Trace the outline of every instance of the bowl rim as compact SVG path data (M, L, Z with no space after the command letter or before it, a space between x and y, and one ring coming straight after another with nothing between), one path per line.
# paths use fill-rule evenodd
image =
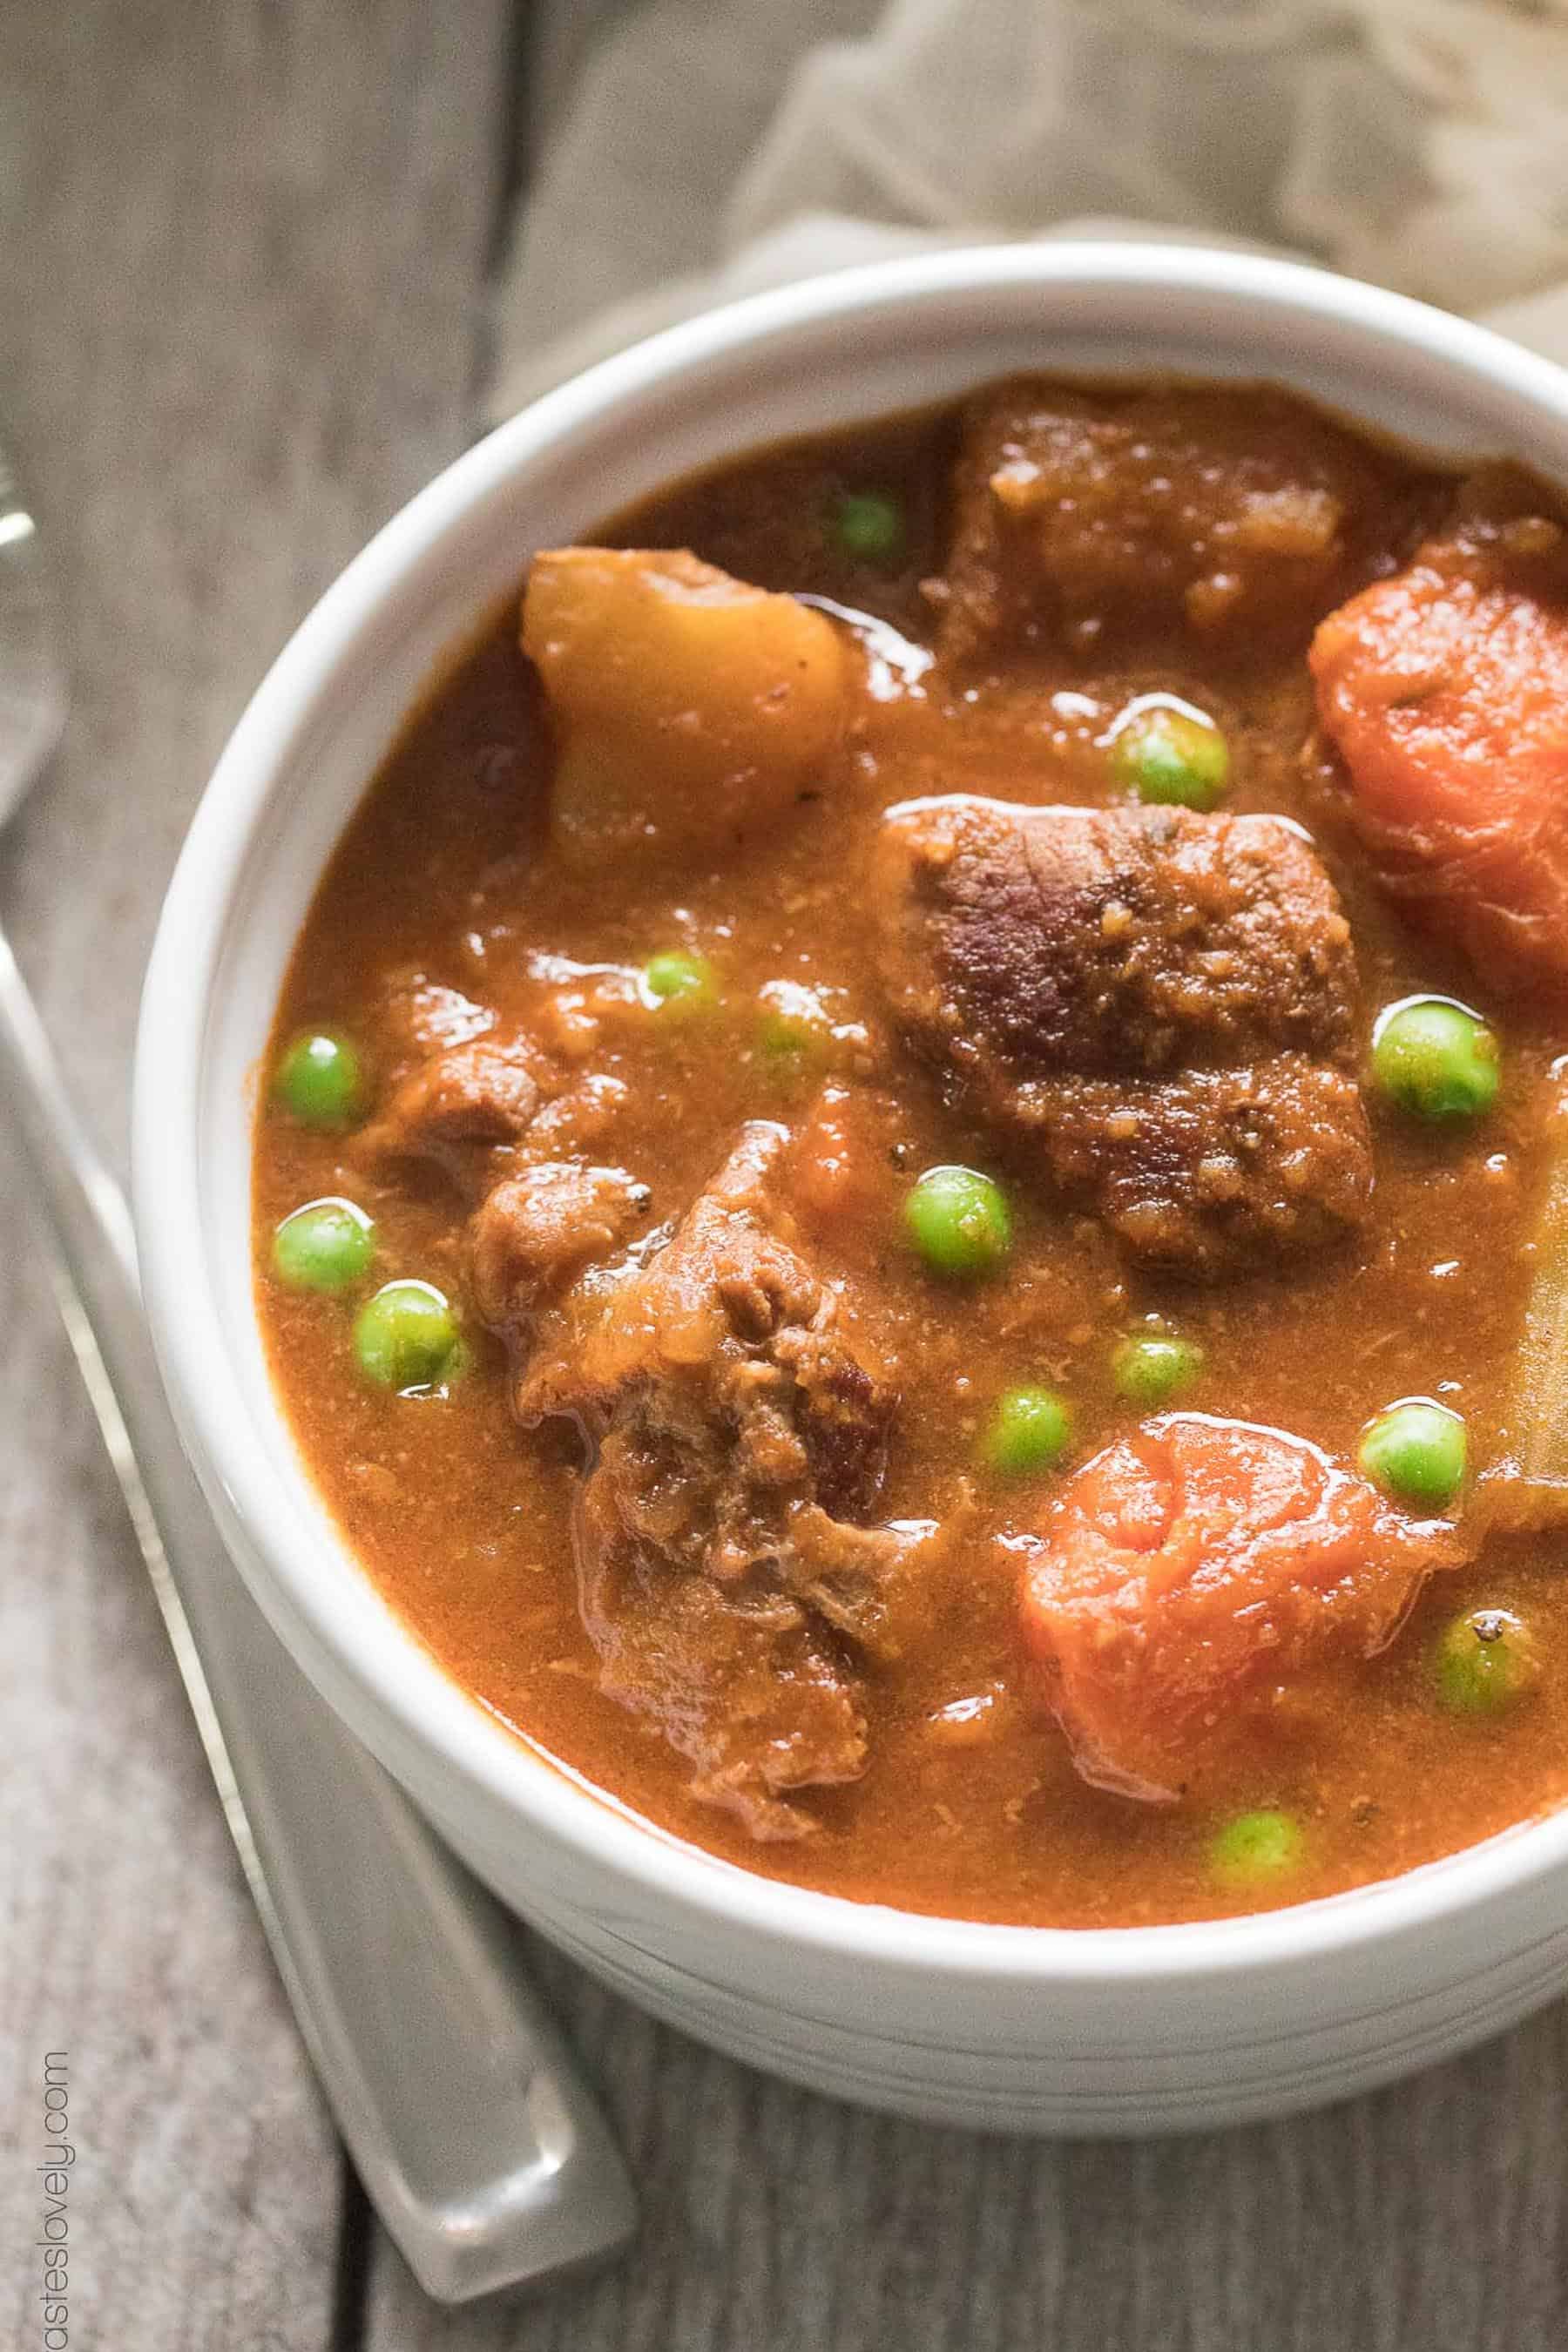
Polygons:
M1347 1948L1420 1936L1568 1871L1568 1805L1395 1877L1264 1914L1155 1926L1090 1928L1012 1926L909 1912L814 1890L750 1871L666 1832L535 1749L458 1685L384 1603L387 1625L358 1647L347 1640L342 1570L368 1586L343 1538L336 1551L289 1517L261 1449L247 1439L251 1419L226 1349L205 1251L190 1246L201 1217L203 1075L212 999L237 885L275 787L309 736L338 672L387 604L521 467L626 401L700 367L836 321L897 316L988 290L1069 289L1151 298L1174 289L1380 338L1387 347L1568 419L1568 373L1490 331L1415 301L1300 263L1194 243L1068 240L952 248L837 271L750 297L661 331L551 391L458 457L383 527L311 608L258 686L220 757L190 826L164 902L143 991L134 1059L132 1162L142 1286L161 1365L183 1437L220 1517L245 1539L232 1547L255 1596L307 1672L327 1655L360 1707L552 1843L665 1906L779 1946L931 1977L1007 1979L1026 1986L1173 1985L1319 1961Z

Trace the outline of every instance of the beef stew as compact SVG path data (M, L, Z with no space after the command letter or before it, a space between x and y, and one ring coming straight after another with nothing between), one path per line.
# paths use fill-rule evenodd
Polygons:
M1568 1149L1559 1060L1568 1053L1568 541L1556 493L1506 465L1457 476L1268 388L1069 386L1026 377L939 411L751 454L648 499L577 548L549 551L394 748L320 886L279 1004L255 1160L257 1290L275 1379L307 1465L364 1569L459 1684L605 1797L743 1867L907 1909L1029 1925L1137 1925L1273 1906L1405 1871L1568 1799Z

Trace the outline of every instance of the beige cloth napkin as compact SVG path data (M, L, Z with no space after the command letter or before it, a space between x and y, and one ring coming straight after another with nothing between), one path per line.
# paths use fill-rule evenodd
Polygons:
M1568 0L643 0L592 54L522 210L498 301L493 414L503 416L545 386L645 333L737 294L891 252L998 237L1137 233L1273 245L1478 316L1568 362Z

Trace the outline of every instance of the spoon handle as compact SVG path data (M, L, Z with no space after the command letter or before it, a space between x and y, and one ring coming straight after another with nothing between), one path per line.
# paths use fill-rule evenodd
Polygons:
M142 1318L128 1205L75 1117L34 1003L0 932L0 1089L51 1226L56 1297L130 1513L231 1833L285 1988L335 2118L379 2215L427 2293L451 2302L541 2277L612 2251L635 2229L636 2202L621 2158L574 2061L528 1980L515 1925L441 1843L389 1778L310 1688L239 1583L176 1436Z

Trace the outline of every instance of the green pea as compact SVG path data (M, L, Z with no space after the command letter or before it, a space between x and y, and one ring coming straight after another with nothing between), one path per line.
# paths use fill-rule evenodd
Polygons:
M1146 1411L1159 1408L1193 1384L1203 1370L1204 1351L1194 1343L1172 1334L1152 1333L1127 1337L1117 1345L1110 1360L1115 1388L1125 1400Z
M460 1343L458 1321L444 1294L427 1282L400 1278L384 1286L361 1308L353 1326L353 1345L361 1370L374 1385L404 1393L435 1387L457 1368Z
M1200 811L1211 810L1224 795L1230 780L1230 759L1225 734L1207 716L1166 702L1136 709L1117 727L1112 744L1112 761L1118 772L1145 803L1183 806Z
M1401 1108L1433 1122L1469 1120L1483 1116L1495 1102L1500 1077L1500 1050L1495 1034L1474 1013L1452 1000L1429 997L1409 999L1386 1009L1374 1025L1372 1053L1373 1074L1383 1095Z
M1538 1681L1541 1668L1532 1633L1526 1622L1505 1609L1480 1608L1456 1617L1440 1635L1434 1653L1433 1668L1437 1695L1444 1706L1457 1715L1480 1716L1500 1712L1510 1706Z
M764 1012L757 1026L757 1049L764 1068L775 1078L792 1082L803 1077L823 1058L825 1034L812 1025L773 1012Z
M933 1270L951 1276L972 1279L994 1274L1005 1261L1013 1241L1011 1219L1005 1195L992 1179L967 1167L946 1165L925 1171L904 1199L905 1226L918 1252Z
M837 499L833 519L833 532L842 551L858 561L879 564L895 563L904 551L907 536L905 516L900 503L889 494L876 491L845 492Z
M1361 1439L1357 1458L1365 1475L1396 1500L1442 1510L1451 1504L1464 1486L1468 1452L1466 1424L1459 1415L1428 1399L1409 1399L1394 1404L1369 1423Z
M302 1032L289 1045L278 1066L274 1081L274 1097L303 1125L327 1129L347 1127L363 1112L365 1097L363 1076L358 1053L347 1037L333 1030Z
M655 954L646 966L642 976L645 991L661 1005L672 1008L692 1008L715 1002L718 993L716 977L707 959L699 953L673 948Z
M1285 1875L1298 1866L1306 1847L1302 1829L1293 1815L1279 1809L1266 1808L1241 1813L1224 1825L1208 1843L1208 1858L1215 1875L1236 1888L1258 1886Z
M1026 1386L1006 1391L996 1402L981 1441L980 1456L985 1466L1008 1477L1055 1468L1066 1453L1072 1438L1072 1417L1067 1401L1051 1389Z
M374 1227L371 1219L351 1201L331 1196L306 1204L283 1220L275 1230L271 1261L279 1278L292 1289L335 1292L353 1284L367 1271L374 1256Z
M756 1028L756 1048L763 1068L775 1079L791 1085L821 1070L832 1057L834 1037L832 1019L819 994L809 987L792 982L767 982L760 993L761 1009Z

